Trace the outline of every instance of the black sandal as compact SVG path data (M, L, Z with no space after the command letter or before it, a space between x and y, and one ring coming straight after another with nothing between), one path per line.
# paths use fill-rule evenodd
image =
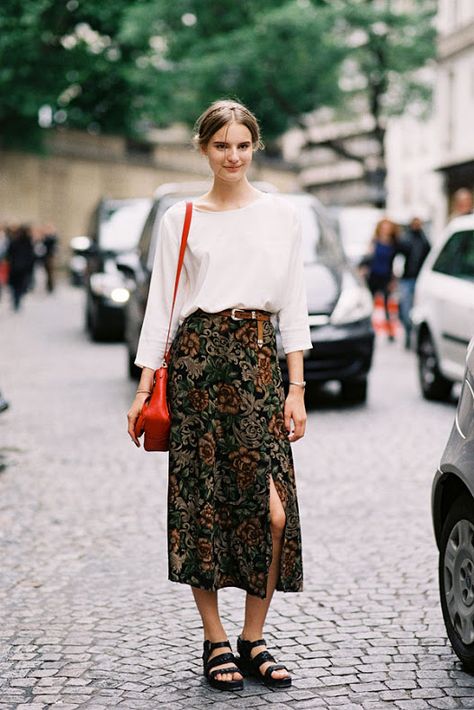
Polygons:
M214 649L227 647L231 649L229 641L217 642L213 643L208 640L204 641L203 659L204 675L211 686L217 689L222 690L234 691L243 689L243 679L226 681L216 679L216 675L227 673L242 673L237 666L235 657L232 652L224 653L217 655L210 659L210 655ZM228 667L211 670L221 664L230 664Z
M292 680L290 676L282 678L273 678L271 674L275 671L280 670L288 670L285 665L276 662L274 657L266 650L262 651L252 658L251 651L255 647L266 644L265 640L261 639L254 641L248 641L244 640L239 636L237 642L239 657L237 660L237 664L241 670L243 675L251 675L259 679L269 688L287 688L291 686ZM273 664L267 668L263 674L260 670L260 666L268 661Z

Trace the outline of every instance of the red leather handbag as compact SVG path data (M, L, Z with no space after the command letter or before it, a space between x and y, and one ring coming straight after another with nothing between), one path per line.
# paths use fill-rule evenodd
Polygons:
M167 399L168 366L170 357L170 349L168 345L171 325L177 292L192 215L192 202L186 203L186 209L175 281L174 291L164 355L162 366L155 371L151 394L144 404L135 425L135 434L138 438L144 434L144 448L148 451L168 451L171 422L171 417Z

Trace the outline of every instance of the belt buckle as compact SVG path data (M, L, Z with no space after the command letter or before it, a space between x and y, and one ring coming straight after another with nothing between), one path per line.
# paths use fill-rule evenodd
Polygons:
M239 321L244 319L244 318L235 316L235 312L243 309L236 308L232 308L231 313L231 319L233 319L235 321Z

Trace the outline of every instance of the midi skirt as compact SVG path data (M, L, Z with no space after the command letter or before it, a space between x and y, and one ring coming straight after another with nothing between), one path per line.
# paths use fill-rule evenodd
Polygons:
M168 495L168 545L169 579L202 589L214 591L224 587L237 587L261 598L266 596L267 579L272 556L269 498L271 477L284 508L286 516L277 589L293 593L302 589L302 558L300 525L292 453L284 423L284 393L277 355L275 332L271 321L263 321L264 339L263 346L257 346L256 320L234 320L229 317L197 310L181 323L171 346L168 379L168 399L171 411Z

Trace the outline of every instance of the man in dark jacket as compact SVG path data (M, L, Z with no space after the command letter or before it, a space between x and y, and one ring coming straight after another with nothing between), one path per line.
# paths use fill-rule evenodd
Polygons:
M399 283L400 298L399 307L400 321L401 319L405 332L405 348L410 349L411 321L410 313L413 306L414 295L416 280L421 269L423 263L430 250L430 244L423 230L421 220L415 216L412 220L403 239L400 240L398 250L405 256L405 261L403 273Z

